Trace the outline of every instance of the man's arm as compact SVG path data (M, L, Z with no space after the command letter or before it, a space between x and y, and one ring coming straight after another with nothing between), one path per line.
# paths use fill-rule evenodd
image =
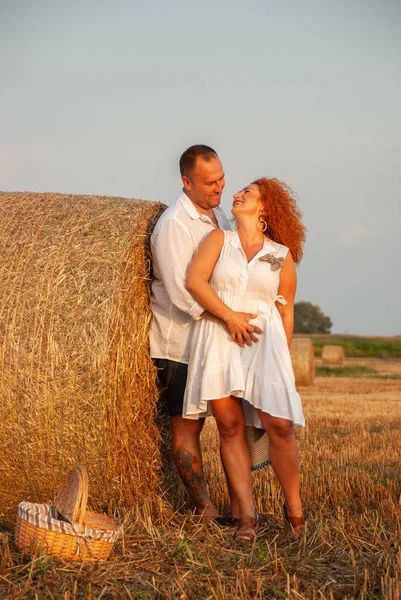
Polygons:
M180 310L186 313L196 320L200 318L205 309L199 304L198 304L186 289L185 284L188 266L192 259L193 255L193 242L191 236L184 226L177 221L169 219L163 223L159 232L152 246L152 251L153 259L156 264L157 274L163 282L167 293L171 302Z
M188 231L177 221L169 220L164 223L160 231L152 248L153 259L157 261L159 274L165 286L168 296L175 306L195 319L202 317L217 322L225 327L224 322L209 311L203 309L203 307L195 301L193 297L186 289L185 282L188 268L193 256L193 241Z

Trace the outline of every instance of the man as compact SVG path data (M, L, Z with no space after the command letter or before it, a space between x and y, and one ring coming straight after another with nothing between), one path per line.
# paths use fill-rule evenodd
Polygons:
M204 420L186 420L181 416L186 382L190 339L193 322L201 317L217 319L195 301L185 288L186 275L189 264L203 238L215 228L230 230L229 223L219 206L225 183L222 165L215 151L206 145L195 145L187 149L182 155L179 162L183 190L176 201L161 216L151 237L151 246L154 280L152 284L151 307L153 314L150 332L150 354L159 370L159 380L172 422L172 448L174 461L181 479L196 508L196 512L205 522L219 515L208 495L204 478L199 440ZM252 315L244 314L242 332L244 343L256 341L254 333L261 333L258 328L249 324Z

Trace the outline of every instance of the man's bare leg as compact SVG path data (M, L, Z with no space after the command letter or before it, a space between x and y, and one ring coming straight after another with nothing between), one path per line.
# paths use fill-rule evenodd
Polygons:
M202 459L200 447L200 434L204 423L204 419L195 420L185 419L180 415L174 415L172 418L172 448L174 461L180 477L186 489L188 494L196 508L196 514L202 515L202 519L206 522L219 515L211 500L207 490L203 472Z

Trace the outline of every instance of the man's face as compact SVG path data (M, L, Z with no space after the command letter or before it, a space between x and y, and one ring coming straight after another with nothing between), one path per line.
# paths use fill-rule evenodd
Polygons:
M198 157L194 168L189 177L183 176L182 179L184 185L184 189L189 198L196 204L205 210L208 210L217 207L220 203L221 195L225 185L224 173L221 162L217 157L207 161L200 157Z

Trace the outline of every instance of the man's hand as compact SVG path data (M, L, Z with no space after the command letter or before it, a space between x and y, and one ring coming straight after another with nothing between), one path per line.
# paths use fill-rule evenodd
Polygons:
M231 311L229 316L225 320L226 325L230 334L232 341L242 347L246 345L250 346L254 343L259 342L258 337L254 334L261 334L262 330L258 326L250 324L249 321L257 317L257 314Z
M241 343L238 338L232 339L236 343L243 348L244 345L251 346L259 341L258 337L254 333L261 334L262 330L258 327L254 325L251 325L247 322L252 318L254 318L258 315L253 315L249 313L235 313L231 311L233 315L241 315L245 317L246 321L245 326L247 329L246 333L246 337L243 336ZM220 324L224 328L228 334L232 337L231 330L229 326L225 321L214 315L208 311L204 311L200 317L205 318Z

